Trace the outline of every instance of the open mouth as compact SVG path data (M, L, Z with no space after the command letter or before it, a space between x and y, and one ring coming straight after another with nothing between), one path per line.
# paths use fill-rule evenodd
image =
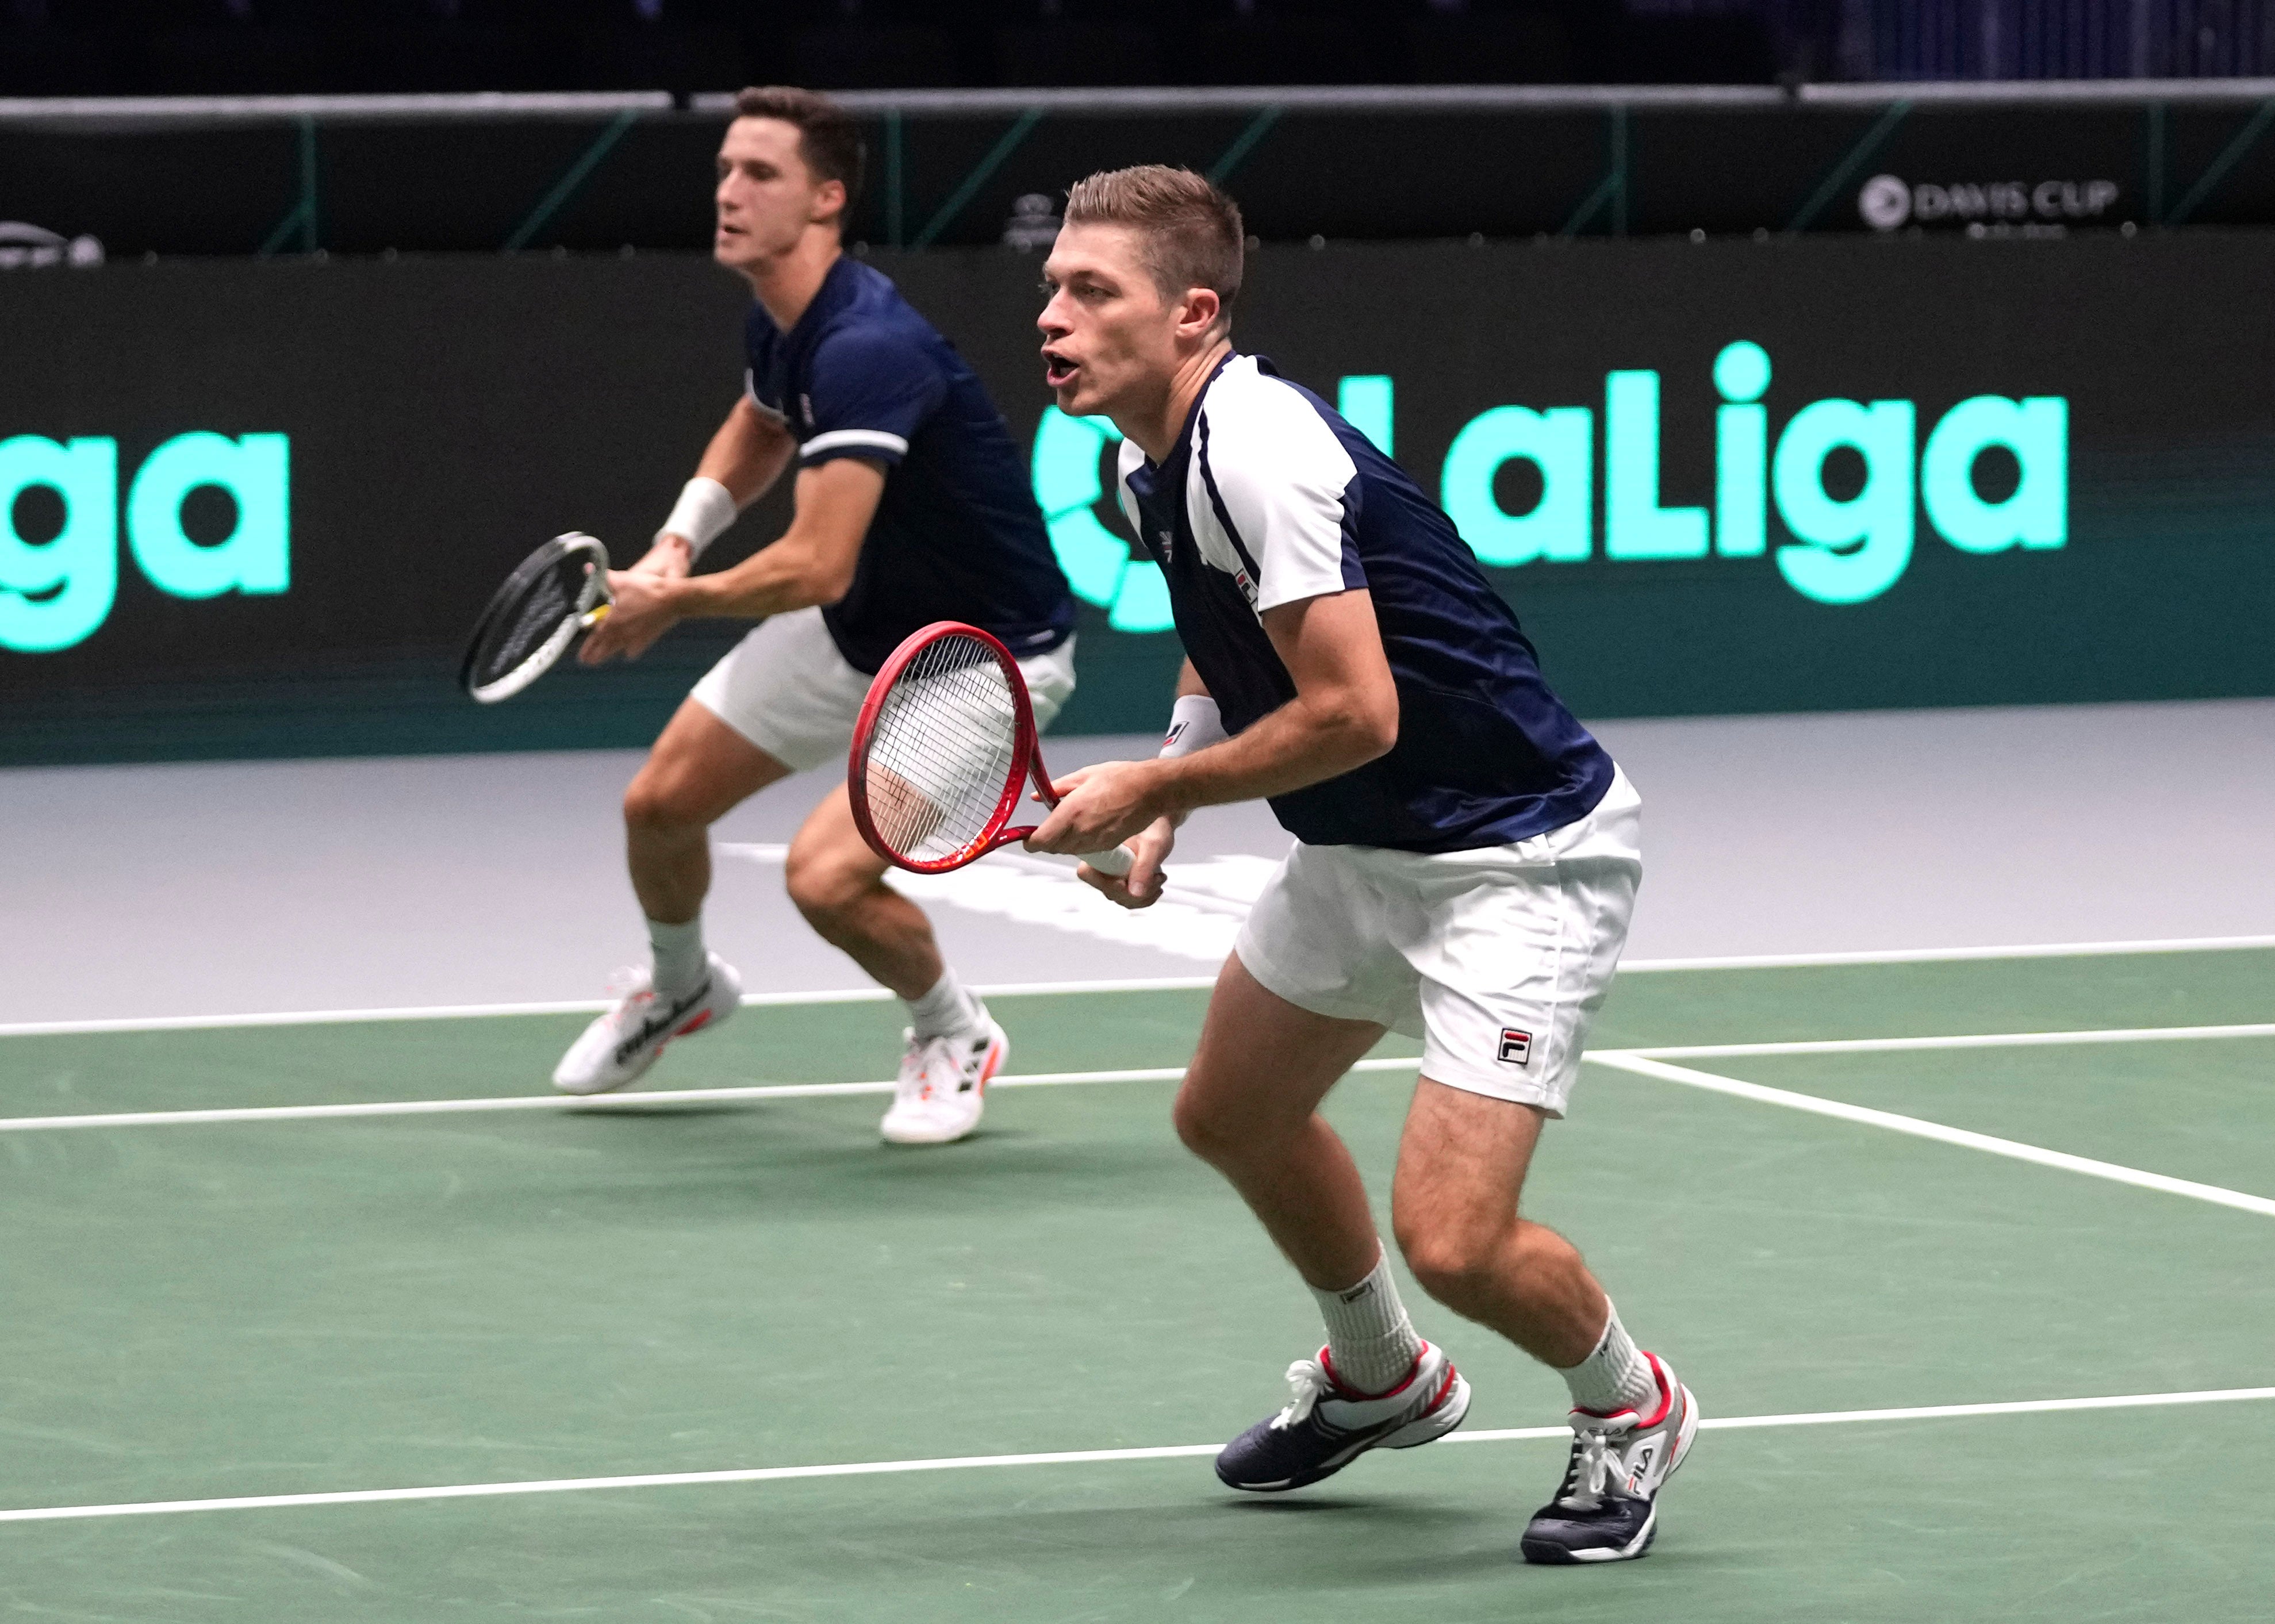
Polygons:
M1064 387L1073 380L1078 370L1077 364L1067 358L1046 349L1043 352L1047 384L1054 389Z

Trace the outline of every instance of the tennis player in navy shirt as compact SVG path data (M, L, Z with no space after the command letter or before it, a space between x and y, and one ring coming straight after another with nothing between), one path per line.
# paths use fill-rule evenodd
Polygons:
M1652 1544L1659 1490L1692 1444L1697 1407L1665 1361L1637 1348L1574 1245L1519 1211L1519 1194L1542 1127L1564 1113L1589 1026L1618 963L1640 877L1639 797L1616 765L1546 686L1531 646L1444 513L1390 460L1318 397L1230 344L1230 312L1243 274L1243 223L1232 200L1189 171L1147 166L1094 175L1074 187L1046 272L1045 375L1064 412L1107 415L1122 432L1124 512L1164 574L1187 661L1162 756L1069 774L1065 797L1029 843L1073 854L1130 842L1137 859L1125 879L1079 872L1123 906L1150 904L1181 818L1198 806L1265 797L1296 843L1256 903L1220 978L1175 1111L1180 1136L1232 1182L1311 1288L1325 1321L1326 1347L1290 1366L1291 1401L1220 1453L1217 1475L1235 1489L1274 1492L1319 1481L1372 1448L1425 1445L1460 1425L1470 1392L1444 1349L1420 1338L1402 1303L1355 1163L1316 1107L1387 1029L1423 1039L1421 1076L1402 1135L1391 1202L1394 1232L1411 1272L1431 1295L1557 1369L1571 1391L1574 1443L1563 1484L1521 1536L1530 1561L1594 1563L1640 1557Z
M762 623L697 684L654 747L624 799L629 867L652 942L652 962L565 1054L554 1084L575 1094L623 1088L646 1072L672 1039L719 1024L739 1008L740 977L704 943L700 911L710 878L708 826L769 782L843 758L872 675L910 631L947 617L995 633L1021 661L1039 726L1053 718L1073 690L1073 604L1010 433L974 374L883 274L841 253L842 222L860 180L861 150L852 120L824 96L775 87L742 92L719 154L714 258L750 282L746 385L645 558L610 577L615 608L583 645L586 662L639 656L680 618L728 616ZM908 1004L911 1025L884 1137L900 1143L942 1143L967 1135L980 1119L985 1087L1009 1052L1003 1031L944 963L923 911L883 882L884 865L859 838L841 786L813 812L787 853L789 892L811 925ZM691 575L701 550L794 463L795 518L782 537L730 570Z

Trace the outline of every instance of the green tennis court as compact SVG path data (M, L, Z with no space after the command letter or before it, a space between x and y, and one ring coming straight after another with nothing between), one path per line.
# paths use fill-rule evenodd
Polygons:
M1531 1209L1577 1238L1641 1338L1675 1358L1710 1419L1645 1562L1595 1571L1524 1567L1515 1537L1561 1471L1561 1385L1484 1333L1417 1305L1477 1386L1469 1425L1443 1446L1366 1460L1317 1491L1239 1503L1209 1473L1207 1448L1281 1402L1280 1369L1317 1342L1311 1304L1230 1193L1174 1142L1166 1076L1189 1054L1204 993L1158 988L998 998L1024 1085L1001 1088L975 1140L914 1152L875 1143L881 1093L815 1090L877 1078L896 1047L896 1010L873 1001L752 1007L725 1032L676 1049L654 1086L731 1095L564 1107L536 1097L577 1014L0 1037L0 1612L66 1620L1475 1620L2262 1619L2275 1589L2275 1483L2258 1464L2275 1446L2275 950L2233 950L1663 972L1623 977L1572 1117L1546 1140ZM1381 1190L1413 1071L1391 1064L1347 1080L1330 1111ZM2086 1032L2053 1041L1775 1049L1774 1045Z

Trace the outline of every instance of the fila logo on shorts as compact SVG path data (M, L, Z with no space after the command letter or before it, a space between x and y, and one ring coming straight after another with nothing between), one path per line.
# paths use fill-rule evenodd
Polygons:
M1515 1029L1505 1028L1500 1030L1498 1057L1501 1062L1523 1067L1529 1066L1531 1033Z

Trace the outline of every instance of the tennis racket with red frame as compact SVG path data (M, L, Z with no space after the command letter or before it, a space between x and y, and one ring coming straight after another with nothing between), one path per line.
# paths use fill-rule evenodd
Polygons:
M951 871L1032 835L1037 825L1012 826L1031 775L1042 802L1054 807L1060 797L1040 759L1030 699L1018 665L1002 643L983 630L947 620L924 627L903 641L876 673L852 736L847 787L856 826L872 850L892 865L923 874ZM1127 874L1133 859L1125 847L1081 857L1105 874Z

